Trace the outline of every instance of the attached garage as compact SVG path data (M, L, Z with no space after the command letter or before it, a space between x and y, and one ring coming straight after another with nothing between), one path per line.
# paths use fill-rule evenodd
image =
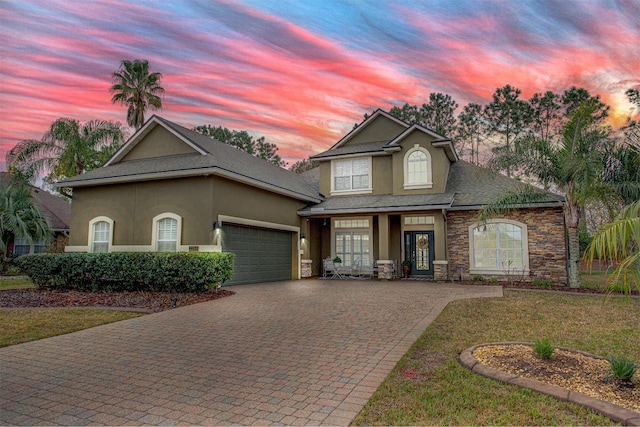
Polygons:
M225 223L222 229L222 252L230 252L236 255L233 275L230 281L226 281L224 285L244 284L286 280L292 279L293 240L294 232L235 225Z

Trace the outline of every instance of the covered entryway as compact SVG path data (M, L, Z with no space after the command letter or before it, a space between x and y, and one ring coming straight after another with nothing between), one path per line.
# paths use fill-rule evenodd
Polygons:
M434 272L433 268L434 254L433 248L434 246L434 231L405 231L405 260L411 261L411 270L410 275L414 276L433 276Z
M234 273L230 281L225 282L224 286L229 285L288 280L292 280L292 240L294 233L286 231L243 226L225 223L222 229L222 252L230 252L235 254Z

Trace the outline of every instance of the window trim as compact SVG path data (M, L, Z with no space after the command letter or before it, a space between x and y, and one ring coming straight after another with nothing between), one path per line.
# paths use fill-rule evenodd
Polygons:
M433 187L432 176L432 160L430 152L426 149L418 144L415 144L413 148L412 148L406 152L403 160L404 178L404 184L403 188L406 190L421 189L429 189ZM426 155L427 171L427 175L426 182L422 183L409 183L409 165L408 161L410 156L416 152L421 152Z
M372 159L370 155L365 157L356 157L335 159L331 160L331 188L330 195L344 195L365 194L369 194L373 192L372 185ZM335 167L337 162L352 162L355 160L361 160L366 159L368 166L368 183L367 188L361 189L337 190L335 187ZM353 174L350 175L353 177Z
M158 224L160 220L167 218L173 219L177 221L176 228L177 226L176 235L176 248L175 252L181 252L181 243L182 218L181 216L171 212L166 212L155 216L152 221L152 241L151 243L152 251L157 252L158 242Z
M474 250L475 246L474 235L474 230L483 224L475 222L468 227L469 249L469 270L470 274L491 274L496 275L517 274L530 275L530 270L528 244L528 229L527 225L518 221L502 218L496 218L498 219L487 220L485 224L505 224L514 225L522 229L522 254L523 260L522 269L508 271L510 270L507 268L484 268L475 266L475 255Z
M109 236L107 244L107 253L112 252L113 240L114 220L109 217L105 216L98 216L89 221L88 238L88 253L94 253L94 228L95 224L101 222L105 222L109 224Z

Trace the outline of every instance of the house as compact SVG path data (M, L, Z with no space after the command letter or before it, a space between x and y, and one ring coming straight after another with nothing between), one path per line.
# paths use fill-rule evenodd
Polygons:
M69 234L71 214L71 204L65 200L46 191L32 186L31 193L34 203L40 212L46 219L50 229L53 233L53 237L52 241L47 241L40 239L34 242L34 253L50 251L55 252L63 252L67 243ZM7 254L14 255L20 255L29 253L31 246L29 242L26 238L17 238L7 246ZM6 172L0 172L0 185L5 186L10 183L10 178Z
M228 251L236 253L236 270L230 284L284 280L322 274L323 259L340 257L345 268L358 263L363 269L378 266L380 279L391 278L393 266L404 260L411 262L411 276L438 280L514 276L528 280L545 279L566 282L566 247L562 197L550 193L543 202L519 207L503 217L479 225L475 217L482 206L505 191L523 185L517 181L491 173L459 159L450 140L422 126L406 124L379 109L329 149L312 157L321 166L300 176L154 115L103 167L57 184L74 189L69 251Z

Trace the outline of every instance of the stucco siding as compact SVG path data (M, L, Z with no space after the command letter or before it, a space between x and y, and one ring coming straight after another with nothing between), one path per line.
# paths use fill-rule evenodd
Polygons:
M148 135L135 146L121 161L128 161L147 158L161 157L175 155L193 153L197 151L161 126L157 126L150 131Z
M449 170L450 162L443 148L432 146L431 142L435 139L421 132L415 131L401 141L402 150L393 154L393 194L399 195L410 194L433 194L445 192ZM408 190L404 190L404 159L408 150L412 149L416 145L427 150L431 157L432 179L432 188Z
M406 127L384 116L379 116L371 122L364 128L346 142L345 145L357 144L362 143L381 141L389 141L406 129Z

